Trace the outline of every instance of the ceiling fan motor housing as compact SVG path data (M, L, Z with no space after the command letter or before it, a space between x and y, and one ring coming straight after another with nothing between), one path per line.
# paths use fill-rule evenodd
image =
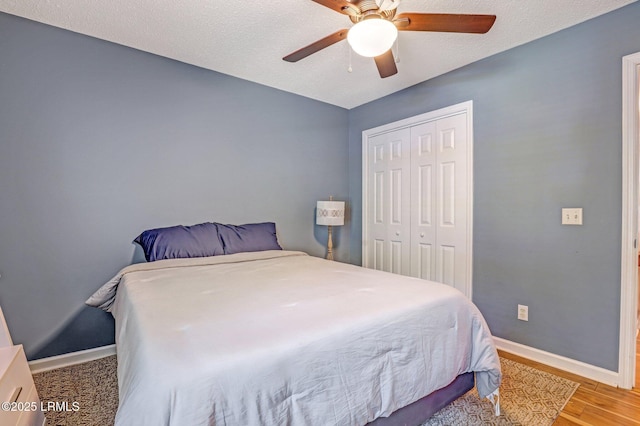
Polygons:
M379 18L390 20L395 16L397 8L381 10L376 0L363 0L361 1L355 1L351 2L359 11L359 13L351 14L347 14L353 23L356 23L366 19ZM379 3L385 3L383 1ZM397 4L398 0L395 1Z

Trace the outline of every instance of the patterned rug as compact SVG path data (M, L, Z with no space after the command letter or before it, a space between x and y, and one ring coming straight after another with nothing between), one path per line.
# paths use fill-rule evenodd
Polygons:
M503 377L500 393L501 416L496 417L491 403L487 400L480 400L474 389L432 417L424 426L514 425L533 426L551 425L578 387L577 383L501 357ZM49 402L67 402L67 409L52 409L46 413L48 426L112 425L118 404L116 368L117 364L115 355L94 361L36 374L34 380L41 400L45 405ZM74 410L73 402L77 402L78 409Z
M500 416L495 416L493 405L486 399L480 400L475 388L463 396L435 414L424 426L483 425L516 425L551 426L566 404L577 389L579 384L569 380L516 362L505 358L501 358L501 363L503 379L500 389Z

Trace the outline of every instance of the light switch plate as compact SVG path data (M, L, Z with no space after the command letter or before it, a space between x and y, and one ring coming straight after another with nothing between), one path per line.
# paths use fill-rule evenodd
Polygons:
M528 321L528 307L529 306L525 305L518 304L518 317L517 315L518 320L527 321Z
M582 225L583 223L582 212L583 208L562 208L562 225Z

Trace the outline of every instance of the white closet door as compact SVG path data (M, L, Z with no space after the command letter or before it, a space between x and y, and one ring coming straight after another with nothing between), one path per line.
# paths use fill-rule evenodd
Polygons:
M368 228L367 242L370 246L367 251L369 257L368 264L372 268L405 275L410 275L410 178L410 129L403 129L374 136L368 139L367 156L369 174L368 179L368 216L370 220Z
M468 182L467 117L464 113L437 120L436 139L436 196L437 200L435 212L435 218L437 247L435 251L436 273L432 279L455 287L465 292L468 269L467 237L468 233Z
M411 275L417 277L441 282L461 289L465 288L466 272L466 235L467 187L465 174L467 170L466 131L466 114L460 114L424 123L411 127L411 198L412 202L411 221Z
M438 202L436 196L437 167L436 152L436 142L437 138L436 121L431 121L411 128L411 191L412 207L411 230L411 276L432 280L436 280L436 223L436 207Z
M468 297L472 297L472 205L473 201L472 160L473 137L472 120L473 115L472 102L470 101L375 128L363 131L363 266L445 283L459 289Z

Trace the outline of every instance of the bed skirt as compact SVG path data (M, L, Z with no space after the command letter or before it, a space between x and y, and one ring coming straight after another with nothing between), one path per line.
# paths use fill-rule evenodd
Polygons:
M388 417L381 417L367 424L367 426L416 426L421 424L437 412L458 398L466 393L474 387L474 372L469 372L458 376L454 381L445 387L435 391L413 403L397 410Z

